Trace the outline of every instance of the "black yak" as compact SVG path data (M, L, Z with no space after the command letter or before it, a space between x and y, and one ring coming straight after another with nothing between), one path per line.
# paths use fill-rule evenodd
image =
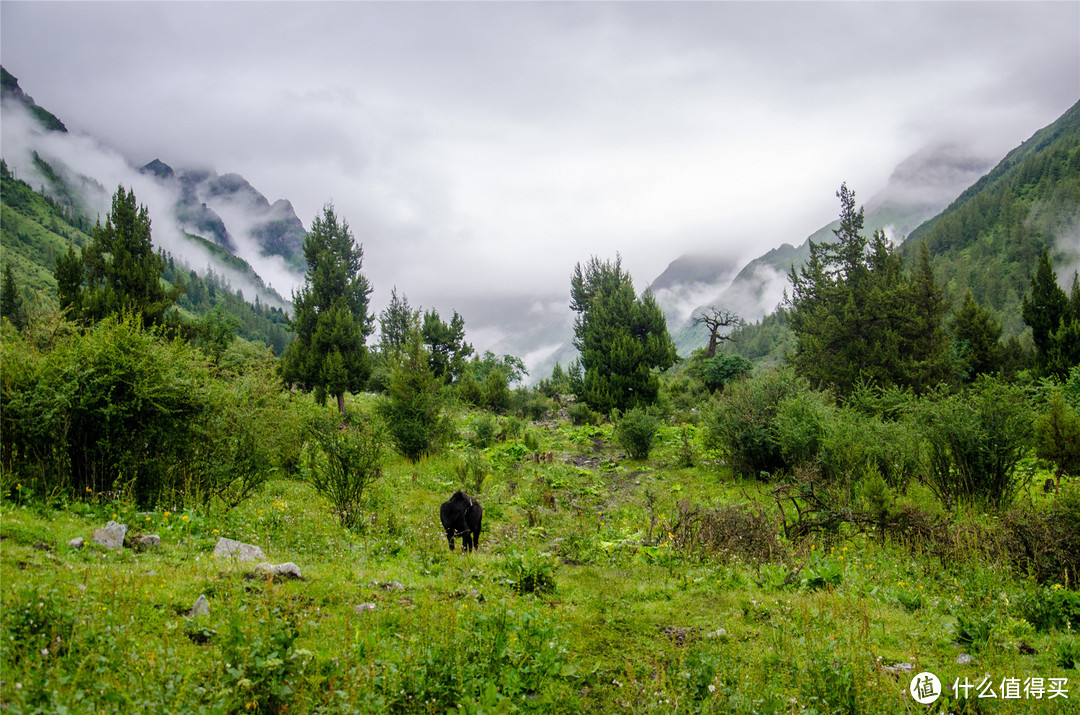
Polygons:
M457 491L440 507L440 518L447 535L450 549L454 551L454 542L456 537L462 537L464 551L477 548L481 529L482 513L482 507L478 501L461 491Z

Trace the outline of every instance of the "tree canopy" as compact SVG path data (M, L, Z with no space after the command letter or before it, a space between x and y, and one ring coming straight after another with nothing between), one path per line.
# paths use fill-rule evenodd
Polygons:
M669 369L678 359L675 346L669 336L664 315L649 290L640 298L635 296L631 276L621 267L621 256L612 263L592 257L586 265L577 264L571 280L571 309L576 312L574 345L579 350L584 374L581 398L593 409L605 413L614 408L625 410L654 403L659 390L659 380L654 371Z
M333 205L328 203L314 220L304 244L304 254L308 267L303 288L293 294L294 312L291 324L298 337L287 349L283 358L282 375L286 383L298 385L305 390L314 390L319 401L324 402L327 394L335 395L340 413L345 414L344 393L361 391L371 371L370 360L365 342L373 330L374 320L368 311L371 286L362 272L363 248L355 242L346 220L336 215Z
M146 205L138 204L133 191L119 186L112 199L111 208L104 226L95 225L91 242L79 256L73 247L57 257L55 273L61 307L70 310L75 317L97 322L107 316L129 310L141 314L144 325L162 324L166 312L187 289L181 281L169 288L162 283L162 275L166 267L165 257L152 246L151 223Z
M811 241L809 262L799 271L791 270L792 296L786 301L790 309L790 325L798 340L791 362L816 387L833 387L846 396L860 383L893 384L925 391L951 375L949 342L941 323L947 306L943 289L936 284L925 248L911 277L904 272L902 258L894 250L884 233L878 230L869 242L862 234L864 209L856 208L854 192L843 185L837 194L841 202L840 222L835 242L819 244Z

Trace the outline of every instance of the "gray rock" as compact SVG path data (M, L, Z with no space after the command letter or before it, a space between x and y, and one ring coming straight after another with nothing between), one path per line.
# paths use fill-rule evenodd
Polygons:
M75 549L81 549L84 545L85 541L84 541L83 537L76 537L68 542L68 546Z
M126 524L118 524L113 521L109 521L104 528L95 530L93 539L97 543L109 549L121 549L123 545L125 536L128 528Z
M358 605L354 608L356 613L362 613L368 611L372 611L376 609L376 604L371 602L367 602Z
M400 590L404 590L404 586L400 582L394 581L389 581L380 585L380 589L387 591Z
M713 631L709 632L705 634L705 638L713 638L718 639L724 642L728 641L728 634L725 628L721 627Z
M242 562L254 561L258 559L266 559L265 555L260 547L244 543L234 540L222 537L216 544L213 554L219 558L230 557Z
M201 594L193 606L189 614L191 617L204 616L209 616L210 612L208 601L205 594Z
M152 535L143 535L138 538L136 542L136 545L141 548L150 548L159 546L161 541L158 535L150 534Z
M273 578L281 577L295 579L302 579L301 571L295 563L290 562L274 565L267 562L263 562L256 565L255 569L255 573L264 577Z
M967 654L962 654L957 657L956 662L957 664L964 665L972 663L974 659L971 655Z

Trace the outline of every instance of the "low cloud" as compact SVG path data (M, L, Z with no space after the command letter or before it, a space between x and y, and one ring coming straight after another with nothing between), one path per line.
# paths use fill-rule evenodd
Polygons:
M179 194L176 190L135 169L120 154L90 137L70 132L66 133L44 131L26 109L14 103L4 102L3 107L3 122L0 128L4 159L15 174L35 188L50 192L50 182L33 159L35 153L63 178L66 185L77 192L81 207L92 221L104 222L111 208L112 197L120 186L133 191L139 203L146 206L151 220L151 232L154 245L171 253L176 260L202 274L210 268L251 300L258 294L260 299L273 305L281 305L276 297L259 288L245 276L229 266L222 264L206 249L186 237L184 230L174 218L174 210Z

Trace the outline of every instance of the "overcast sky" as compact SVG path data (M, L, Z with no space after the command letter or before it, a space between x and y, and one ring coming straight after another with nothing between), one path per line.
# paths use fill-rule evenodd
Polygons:
M394 284L416 304L466 311L478 293L501 297L528 295L566 304L574 263L619 252L640 290L686 251L706 250L751 258L782 242L797 243L837 215L836 189L845 180L863 201L882 187L896 163L935 140L962 139L997 157L1052 121L1080 98L1080 6L1079 2L845 3L418 3L26 3L0 2L0 60L26 91L75 131L100 136L138 166L157 157L177 168L200 166L242 174L271 201L287 197L307 226L325 201L332 200L364 246L376 306L385 305Z

